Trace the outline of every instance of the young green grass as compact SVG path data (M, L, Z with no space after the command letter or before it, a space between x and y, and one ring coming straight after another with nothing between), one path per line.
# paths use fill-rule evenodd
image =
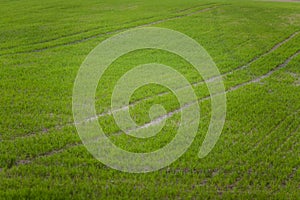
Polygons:
M300 3L246 1L139 1L67 1L63 3L55 1L33 1L1 1L0 49L0 199L92 199L143 198L147 199L218 198L270 198L277 199L288 198L295 199L299 197L300 167L299 155L300 75L300 32ZM180 57L168 52L151 49L135 51L121 57L112 64L99 82L95 99L99 123L109 138L118 146L131 152L149 152L160 148L170 142L175 135L180 121L180 111L167 118L164 128L154 137L146 139L137 139L124 134L117 125L109 112L111 95L115 84L122 75L137 65L156 62L171 66L185 76L193 86L201 109L201 118L198 132L193 144L183 156L169 166L158 171L145 174L133 174L120 172L109 168L95 159L82 144L74 125L72 114L72 91L75 78L80 65L88 54L98 43L115 34L126 29L141 26L156 26L177 30L191 37L201 44L210 54L220 70L227 93L227 117L221 137L209 155L203 159L199 159L197 155L209 125L211 106L206 85L190 64ZM138 89L130 99L130 114L137 124L142 126L151 122L149 110L153 104L162 104L168 114L181 108L173 93L161 86L150 84Z

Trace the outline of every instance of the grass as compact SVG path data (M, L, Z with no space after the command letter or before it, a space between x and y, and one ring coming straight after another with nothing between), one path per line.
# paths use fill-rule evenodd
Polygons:
M67 1L63 3L56 1L1 1L0 50L0 199L57 199L144 198L148 199L215 198L289 198L296 199L300 194L299 190L300 176L299 144L300 90L299 84L300 76L300 32L300 3L282 2L197 1L88 1ZM183 59L171 53L151 49L135 51L121 57L113 63L105 73L98 86L95 99L97 112L100 116L98 120L105 132L115 144L127 150L137 152L149 152L164 146L172 139L180 121L180 113L175 114L167 119L165 127L154 137L146 139L137 139L121 133L113 118L109 113L110 99L114 85L125 72L141 64L156 62L171 66L180 72L192 83L201 107L201 119L198 133L192 145L182 157L167 167L155 172L144 174L128 174L111 169L94 159L81 143L74 126L72 112L72 90L77 71L88 53L100 42L117 33L130 28L144 25L168 28L182 32L196 40L208 51L220 70L227 92L227 113L226 122L220 138L212 152L202 160L197 155L209 125L210 113L210 101L204 99L208 94L206 86L188 63ZM180 108L178 102L173 94L165 88L157 85L148 85L137 90L131 98L131 116L140 125L151 122L147 112L153 104L162 104L168 113Z

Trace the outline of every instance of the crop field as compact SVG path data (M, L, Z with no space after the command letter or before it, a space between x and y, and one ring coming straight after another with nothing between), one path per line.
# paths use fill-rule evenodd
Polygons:
M0 0L0 199L204 199L208 198L243 199L296 199L300 197L300 3L296 1L280 1L194 0L183 1L175 0L153 1L139 0L66 1L34 0ZM72 102L74 84L79 68L89 53L101 42L131 28L159 27L174 30L193 38L207 51L219 69L226 91L226 120L220 136L211 152L205 158L199 158L198 153L209 127L212 111L208 88L203 79L190 64L180 56L158 49L145 49L133 51L120 57L111 64L99 81L95 98L96 119L108 138L117 146L130 152L152 152L165 146L174 138L181 119L181 107L175 95L168 88L155 84L149 84L135 90L129 101L130 116L140 127L153 128L158 120L165 119L165 125L154 137L136 138L124 133L117 124L110 109L112 92L119 79L128 71L141 64L159 63L172 67L187 79L195 92L200 109L199 128L191 146L178 160L159 170L147 173L129 173L110 168L93 157L79 137L73 117ZM164 107L166 114L152 118L149 114L150 107L158 103Z

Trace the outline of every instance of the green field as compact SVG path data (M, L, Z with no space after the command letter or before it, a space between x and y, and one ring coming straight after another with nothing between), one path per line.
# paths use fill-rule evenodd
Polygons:
M265 199L296 199L300 197L300 2L195 0L135 1L108 0L74 1L0 0L0 184L0 199L192 199L220 198ZM72 97L74 81L81 64L89 53L102 41L116 34L129 29L139 27L161 27L178 31L192 38L204 47L213 59L222 75L226 90L227 104L226 121L221 135L213 150L203 159L198 158L198 152L209 126L211 111L211 105L207 88L202 79L188 62L176 55L162 50L148 49L131 52L117 59L106 71L97 88L95 100L99 123L108 137L119 147L132 152L150 152L165 146L174 137L180 120L180 111L168 116L165 126L156 136L146 139L139 139L124 134L117 125L109 111L111 97L114 86L124 73L138 65L155 62L171 66L185 76L193 86L201 111L201 120L196 138L186 153L171 165L155 172L137 174L121 172L110 168L95 159L83 145L77 133L72 112ZM174 94L164 87L153 84L149 84L136 90L130 101L130 115L141 126L152 123L148 113L151 106L155 104L161 104L169 114L181 108Z

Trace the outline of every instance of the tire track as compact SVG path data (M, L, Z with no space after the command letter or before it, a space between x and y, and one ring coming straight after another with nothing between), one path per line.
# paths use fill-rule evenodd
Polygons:
M275 72L281 69L287 65L291 60L300 54L300 50L294 54L287 59L281 64L276 67L267 73L257 78L241 84L232 87L225 91L225 93L228 93L239 89L244 86L254 83L256 83L261 80L269 77ZM39 158L46 156L50 156L56 154L56 153L60 153L70 148L82 145L81 141L80 143L71 143L62 148L53 150L54 151L47 152L30 159L17 161L15 165L11 167L16 167L20 165L27 164L28 164ZM188 108L190 105L204 101L210 99L210 95L206 97L202 98L195 102L191 102L191 103L185 106L175 110L164 115L159 117L151 122L147 123L146 127L147 126L151 126L156 124L165 119L170 117L179 112L180 112L180 110ZM3 171L3 168L0 168L0 172ZM115 132L117 133L111 133L114 134L119 134L119 132Z
M268 73L264 74L261 76L247 82L242 83L232 87L225 91L225 93L228 93L239 89L250 84L259 82L264 79L269 77L274 73L279 70L285 67L292 59L300 54L300 50L294 54L287 59L281 64L269 71ZM169 118L194 104L202 102L209 99L214 96L206 96L202 98L184 105L180 108L170 112L157 118L154 120L145 124L145 125L139 127L135 130L143 129L142 128L151 126L156 125L160 123L165 119ZM221 94L217 94L213 95L216 96ZM95 118L91 119L94 120L94 119ZM117 111L112 111L115 112Z
M76 40L69 42L65 42L51 46L35 49L31 50L21 51L9 53L4 53L0 54L0 56L7 55L12 55L28 53L41 52L50 49L56 48L62 46L67 46L72 45L91 40L92 39L108 35L110 35L125 31L134 28L140 28L158 24L173 20L174 20L190 16L209 11L217 8L221 6L212 6L214 7L210 7L195 11L188 13L175 16L147 23L136 26L131 27L127 28L123 28L102 33L89 36L82 39Z
M237 85L229 89L229 91L233 91L238 89L244 86L248 85L252 83L256 83L261 81L261 80L269 77L275 72L285 67L292 59L296 57L300 54L300 50L298 51L294 54L291 56L281 64L271 70L267 73L257 78L247 82L240 84Z
M53 155L61 153L66 150L71 148L74 147L81 145L83 143L78 143L78 142L76 143L70 143L65 145L64 147L52 150L52 151L41 154L31 159L26 159L17 161L15 164L15 166L23 165L31 163L36 160L40 158L48 157ZM1 169L0 171L1 173Z
M296 57L300 54L300 50L291 56L283 63L279 65L278 66L267 73L259 77L248 82L243 83L236 86L233 86L230 90L229 88L228 92L236 90L240 88L249 84L249 82L254 83L256 83L270 76L275 72L281 69L287 65L292 59ZM269 133L265 138L264 140L260 140L259 143L257 143L251 151L247 152L246 156L247 155L249 155L249 154L254 152L262 144L265 139L270 137L272 133L273 133L285 122L283 121L282 121L271 131ZM236 181L232 184L233 186L233 188L241 181L242 177L238 177ZM299 110L290 115L290 116L294 115L299 112ZM227 164L227 166L230 162L230 161ZM249 168L248 172L250 170ZM290 126L292 125L291 123ZM297 129L298 130L299 126Z
M199 86L200 84L209 83L213 82L218 79L226 76L233 73L233 72L241 70L246 68L259 59L271 53L277 49L282 45L286 43L293 38L300 32L298 31L288 37L288 38L272 47L270 50L260 56L253 59L245 65L241 66L230 71L219 76L215 76L210 78L205 81L204 80L194 83L190 84L193 86ZM232 91L239 89L239 88L252 83L256 83L272 75L274 72L279 70L284 67L295 57L299 55L300 51L299 51L290 57L283 63L262 76L250 81L234 86L229 89L229 92ZM87 122L93 120L95 120L106 115L110 115L114 112L122 111L126 110L130 107L134 106L143 101L150 99L154 97L148 97L136 101L126 106L110 111L104 112L94 117L90 118L86 120ZM170 94L170 92L162 92L155 96L162 96L168 94ZM184 89L190 86L188 86L188 85L176 89ZM211 96L206 96L203 100L207 100ZM173 115L181 111L182 110L177 110L179 111L175 111ZM191 102L191 103L184 105L184 107L188 106L190 104L194 102ZM160 123L159 119L156 124ZM164 117L162 117L163 121Z
M260 59L268 55L276 50L284 44L288 42L300 33L300 31L296 31L286 38L280 42L276 44L270 49L264 53L259 56L257 56L252 59L247 63L246 64L233 69L225 73L224 73L220 76L216 76L212 77L207 80L207 83L210 83L216 80L221 77L222 78L237 71L242 70L248 68L251 64ZM151 99L155 96L150 96L135 101L131 103L127 106L111 111L110 110L105 112L103 112L92 118L88 119L87 120L87 121L92 120L94 120L98 118L103 117L107 115L111 115L114 112L125 110L138 104L143 101L146 101ZM73 122L70 122L63 125L58 125L50 127L47 128L49 129L53 128L56 129L60 129L64 127L71 126L75 125L74 124ZM31 137L36 135L36 133L30 133L20 136L12 137L12 138L8 140L13 140L19 138L24 138ZM201 80L202 81L195 82L191 84L192 86L196 87L200 85L205 83L205 81ZM171 93L167 91L168 92L162 92L155 95L160 97ZM181 88L177 88L179 89L183 89L189 86L184 86ZM37 132L41 132L43 130L37 130Z
M223 77L229 75L237 71L242 70L249 67L252 64L258 60L268 55L276 50L284 44L288 42L300 33L300 31L296 31L279 43L275 44L271 49L260 55L255 57L249 61L249 62L244 65L231 70L221 75L222 78ZM220 78L220 76L214 76L216 77L212 77L206 81L211 82L212 82L219 78ZM194 86L200 85L200 84L204 82L205 81L200 81L202 82L196 82Z
M84 33L87 33L98 30L99 29L104 27L102 26L98 26L93 28L92 28L76 32L70 34L66 34L59 37L47 39L42 41L29 43L28 44L18 45L7 47L0 48L0 51L8 50L12 50L16 48L32 46L33 45L45 44L45 43L57 41L61 39L66 39L70 37L77 36L79 36ZM147 17L143 18L127 22L123 24L130 24L136 22L153 18L153 17ZM104 32L103 34L105 34Z
M103 26L98 26L92 28L76 32L70 34L66 34L59 37L53 38L51 38L37 42L27 43L29 44L17 45L13 46L5 47L0 48L0 51L5 50L12 50L16 48L29 46L33 45L44 44L50 42L56 41L62 39L63 39L74 36L78 36L82 34L83 33L87 33L93 31L95 31L101 28L103 28ZM173 13L179 14L184 12L189 11L193 9L198 9L202 8L206 6L217 6L218 4L214 3L210 3L206 4L203 4L190 7L184 9L176 10L175 11L169 14L175 14ZM123 23L123 25L125 24L129 24L137 22L144 20L148 20L154 18L152 15L151 17L147 17L135 19L131 21ZM220 5L224 5L222 4L220 4ZM104 34L106 33L101 33ZM128 29L130 29L129 27Z

